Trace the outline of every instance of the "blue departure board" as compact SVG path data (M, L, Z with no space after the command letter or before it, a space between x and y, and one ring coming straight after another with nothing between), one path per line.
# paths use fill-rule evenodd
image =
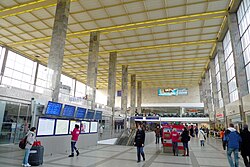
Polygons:
M62 116L70 117L74 117L74 115L76 107L74 106L69 105L65 105L64 107Z
M86 109L85 108L77 107L76 116L75 117L77 118L84 119L86 114Z
M48 102L48 103L45 114L47 115L51 115L60 116L61 111L62 107L63 104L55 102L49 101Z
M94 119L94 116L95 110L88 110L86 117L86 119Z
M95 120L102 120L102 111L96 111L95 118Z

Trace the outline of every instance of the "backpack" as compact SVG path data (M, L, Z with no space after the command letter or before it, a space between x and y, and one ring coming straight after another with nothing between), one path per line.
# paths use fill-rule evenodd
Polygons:
M22 139L19 143L19 148L24 149L25 149L25 147L27 143L27 135L26 137Z

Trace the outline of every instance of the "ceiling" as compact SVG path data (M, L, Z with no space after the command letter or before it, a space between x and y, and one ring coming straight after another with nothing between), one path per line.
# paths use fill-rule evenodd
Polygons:
M97 31L101 32L100 40L97 88L107 88L108 80L108 70L109 52L118 51L117 66L117 86L120 87L121 83L121 69L122 65L129 65L129 74L136 74L137 80L143 81L143 87L152 87L187 86L198 84L208 65L211 56L215 47L216 40L219 36L225 22L228 8L232 3L230 0L71 0L70 12L63 67L63 73L86 83L89 38L90 32ZM46 65L48 58L56 5L57 0L0 0L0 44L8 46L14 50L34 60L37 60Z

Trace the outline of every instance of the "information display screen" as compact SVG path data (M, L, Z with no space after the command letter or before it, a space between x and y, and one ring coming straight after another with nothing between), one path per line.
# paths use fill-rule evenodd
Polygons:
M102 120L102 111L96 111L95 118L93 119L98 120Z
M74 115L76 107L74 106L69 105L65 105L64 107L62 116L69 117L74 117Z
M57 119L56 124L55 135L63 135L68 134L69 128L69 120L65 120Z
M85 121L81 121L81 133L89 133L90 129L89 130L90 126L90 122Z
M86 117L86 119L94 119L94 116L95 110L88 110Z
M47 118L39 118L38 122L37 135L38 136L45 136L54 135L55 119Z
M55 102L53 102L49 101L47 106L45 114L47 115L51 115L60 116L61 111L62 107L63 104Z
M76 124L79 125L80 128L80 121L70 120L70 125L69 134L71 134L71 133L74 129Z
M91 122L90 129L90 133L96 133L98 129L98 122Z
M86 109L85 108L77 107L76 116L75 117L80 119L84 119L86 114Z
M163 89L159 88L158 91L158 96L173 96L184 95L188 95L188 89L186 88L169 88Z

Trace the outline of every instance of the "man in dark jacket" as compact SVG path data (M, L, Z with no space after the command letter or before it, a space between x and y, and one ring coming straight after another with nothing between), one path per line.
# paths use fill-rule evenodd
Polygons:
M242 141L241 137L234 127L234 126L232 123L228 126L230 126L227 130L226 134L225 135L224 140L226 141L227 145L227 156L230 166L231 167L239 167L239 163L238 158L239 160L238 154L240 146L240 144ZM231 155L233 152L234 154L234 156L235 162L233 162Z
M137 162L140 162L141 160L141 156L143 157L143 161L145 161L145 156L143 148L144 147L145 137L145 132L142 128L142 127L141 123L138 123L137 126L136 137L135 135L134 145L137 146Z
M245 166L248 167L250 167L250 132L248 130L248 125L244 125L243 127L243 131L240 133L241 139L242 137L241 150L241 154L243 158Z
M186 127L184 127L184 130L181 135L181 140L183 144L184 149L184 153L183 156L189 156L189 150L188 143L190 140L189 132L188 131Z

